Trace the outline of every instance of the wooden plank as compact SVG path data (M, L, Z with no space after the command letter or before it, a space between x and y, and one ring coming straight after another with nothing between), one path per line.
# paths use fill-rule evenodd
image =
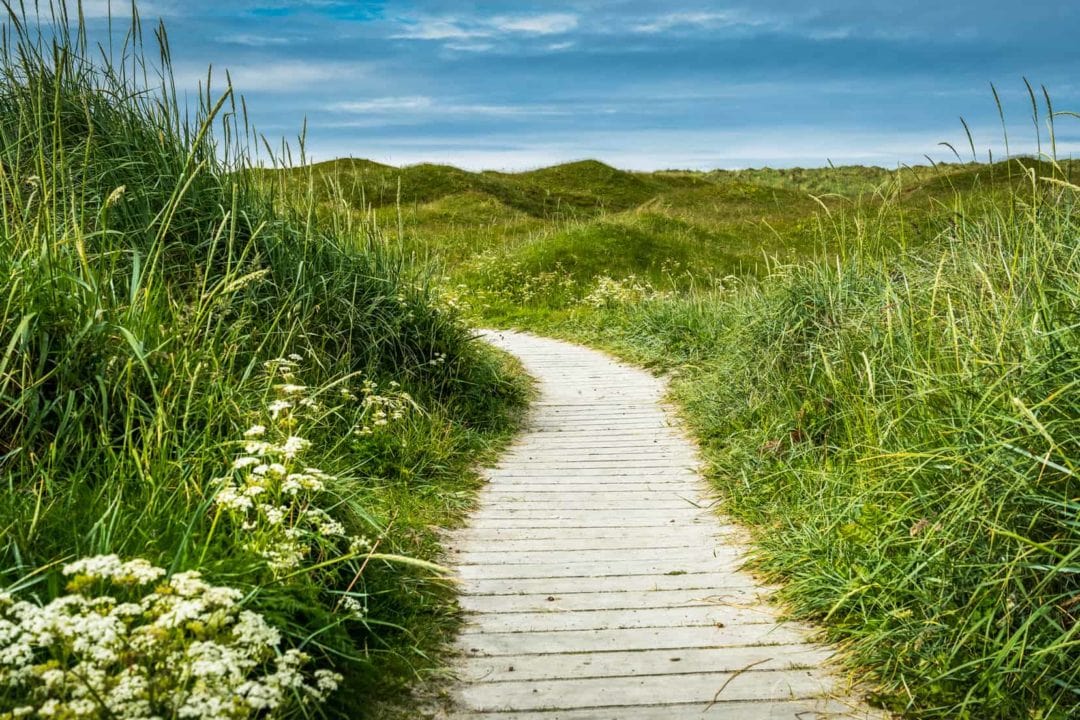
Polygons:
M726 627L681 627L578 630L527 633L505 632L491 632L460 637L458 645L469 655L485 655L544 654L574 652L596 652L686 648L718 648L769 645L785 645L804 643L804 633L796 626L784 624L740 624Z
M688 590L710 590L718 588L741 587L752 588L759 587L750 576L730 570L717 572L687 573L679 575L630 575L589 578L574 577L558 578L481 579L471 580L460 588L461 594L480 595L517 595L542 594L557 595L586 592L669 590L677 589Z
M530 518L548 520L591 521L595 520L600 522L615 521L645 520L663 523L674 519L685 522L700 520L715 521L711 513L687 503L683 507L646 509L602 509L574 508L561 510L521 508L482 507L473 517L477 520L489 520L501 518L514 519Z
M669 608L725 605L739 607L754 607L763 606L763 601L770 591L760 588L744 587L629 591L585 592L553 595L544 593L523 595L465 595L460 597L459 603L466 612L506 613L657 608Z
M465 551L455 554L455 564L459 566L475 565L496 566L563 563L570 564L602 564L617 561L650 564L661 558L663 562L676 563L722 558L726 562L731 554L740 552L721 546L715 547L710 551L697 545L670 549L661 552L654 548L600 548L571 550L555 549L510 551L502 548L498 551Z
M742 624L776 623L776 613L765 607L711 606L696 606L690 607L568 611L556 606L549 611L528 613L500 611L497 607L492 611L468 614L461 634L465 636L479 633L496 632L535 632L645 628L708 627Z
M685 477L694 471L694 465L690 463L667 463L660 460L650 461L624 462L604 460L606 461L591 464L568 461L547 464L531 463L521 465L497 466L486 473L489 481L496 481L503 478L545 476L553 478L566 477L645 475L657 477L666 477L670 476Z
M807 699L763 702L753 701L735 701L718 699L716 703L685 703L644 706L617 705L608 707L550 711L517 711L485 713L466 713L454 716L460 720L679 720L700 718L704 720L882 720L886 715L833 699Z
M599 513L616 513L625 511L656 510L679 510L687 508L701 508L706 504L681 497L678 493L668 493L660 497L652 499L624 495L611 497L575 498L562 498L545 500L510 496L493 499L485 504L485 510L495 514L502 512L519 514L524 510L535 512L544 511L558 513L573 511Z
M608 576L639 575L666 576L697 572L716 572L731 567L730 558L703 555L699 558L658 559L650 561L631 560L627 561L619 560L603 561L589 560L578 562L550 563L462 565L455 568L455 574L462 579L543 578L582 577L596 578Z
M647 650L632 652L574 653L465 658L459 666L460 678L476 682L489 682L637 676L655 676L684 674L688 671L707 673L736 672L748 666L761 671L816 667L828 661L832 654L828 649L814 645L798 644L794 645L754 646L717 649L707 648L687 648L671 650Z
M730 544L724 537L705 532L673 533L668 536L654 536L642 538L622 534L616 537L561 538L556 535L548 538L523 538L503 539L496 545L488 540L460 540L448 549L453 558L463 557L462 553L487 553L489 562L498 562L500 554L530 551L583 551L609 549L638 550L648 550L654 553L687 548L710 549L721 543Z
M574 517L507 517L503 516L491 517L477 517L473 522L475 527L485 529L505 528L536 529L562 528L613 529L623 529L624 533L641 532L640 528L654 528L660 531L680 523L684 526L695 523L707 525L709 520L700 518L688 519L677 519L668 514L653 518L628 518L621 520L616 516L602 517L591 517L585 514Z
M639 543L642 539L641 534L628 532L625 527L616 525L611 527L575 527L557 526L546 528L523 529L519 528L484 528L470 527L467 534L457 535L451 542L453 546L465 547L469 542L482 543L507 540L531 540L565 538L569 540L606 539L633 539ZM666 539L673 537L690 537L695 543L698 538L719 536L725 532L723 528L711 524L701 523L692 527L682 526L667 526L649 534L647 538ZM728 529L726 533L734 533L733 529Z
M510 681L495 683L475 683L466 687L462 697L476 710L491 712L495 711L602 707L613 705L660 705L676 703L707 703L722 695L727 701L787 701L821 696L829 690L829 680L819 671L801 669L786 671L751 671L740 673L699 673L654 677L623 677L528 681Z

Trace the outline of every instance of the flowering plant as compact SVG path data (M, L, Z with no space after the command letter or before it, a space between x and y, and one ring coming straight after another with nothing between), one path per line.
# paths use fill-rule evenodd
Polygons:
M233 460L230 474L218 479L214 501L218 518L226 517L234 529L244 531L246 547L265 559L271 571L278 577L296 570L307 561L325 559L327 555L340 558L358 554L369 546L366 537L348 535L344 526L320 506L327 484L336 478L301 461L313 443L299 434L302 410L320 408L314 398L307 396L308 387L296 383L296 368L302 356L292 355L265 363L272 381L279 379L284 381L273 386L277 397L267 405L264 424L255 424L245 431L241 443L243 452ZM385 418L385 410L377 408L379 414Z
M114 554L81 559L62 568L69 580L67 592L42 607L0 592L0 718L197 718L220 720L255 717L276 717L322 699L339 686L340 675L320 669L308 676L302 670L309 657L295 648L279 652L280 635L260 614L242 608L242 593L234 588L210 585L195 570L167 577L165 570L140 559L123 561Z

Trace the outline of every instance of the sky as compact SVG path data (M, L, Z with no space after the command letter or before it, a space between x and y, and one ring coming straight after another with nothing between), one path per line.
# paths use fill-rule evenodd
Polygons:
M150 0L138 3L145 27L162 18L167 27L178 87L194 96L210 65L221 80L227 68L256 128L275 143L284 137L295 142L306 122L306 155L313 160L357 156L396 165L438 161L472 169L525 169L591 157L625 169L778 167L853 164L898 165L957 159L943 143L950 143L966 161L973 155L959 117L970 125L978 159L1004 157L1004 135L990 83L999 89L1012 153L1032 153L1050 146L1041 86L1047 87L1056 111L1080 111L1080 4L1074 0L699 0L553 0L545 2L470 2L466 0ZM1080 120L1063 114L1055 119L1058 155L1080 157ZM83 0L91 30L102 28L109 0ZM1040 97L1039 120L1035 122L1023 78L1027 76ZM114 14L129 13L123 0L114 3Z

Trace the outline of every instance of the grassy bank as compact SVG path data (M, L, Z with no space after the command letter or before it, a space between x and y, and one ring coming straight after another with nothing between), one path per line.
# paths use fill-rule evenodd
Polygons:
M995 211L965 217L918 252L883 257L866 248L839 262L785 265L763 279L726 292L635 303L561 319L560 331L678 373L674 392L702 444L726 510L755 530L757 566L784 585L781 595L797 616L819 621L872 683L884 705L913 717L1066 718L1080 709L1077 564L1080 559L1076 465L1080 427L1080 336L1076 328L1080 297L1073 190L1051 190ZM844 236L845 243L857 247L865 238Z
M820 246L839 249L832 260L780 264L760 278L742 280L726 290L662 296L554 312L536 308L516 315L519 322L612 348L627 356L678 373L674 391L706 453L726 510L755 530L758 567L783 584L781 595L796 616L819 621L871 683L883 705L912 717L1069 718L1080 708L1077 563L1080 558L1076 465L1080 432L1080 352L1076 190L1047 182L1053 168L1017 163L1010 192L955 196L926 218L924 236L909 238L915 249L899 250L894 233L904 206L898 201L819 216Z
M456 522L472 500L470 466L508 432L525 392L516 374L475 340L454 309L376 232L329 232L307 208L287 209L251 180L240 112L230 92L202 97L190 118L172 94L167 54L160 75L142 81L148 59L133 28L126 55L96 63L76 18L62 18L39 33L33 20L7 15L0 104L0 465L4 498L0 508L0 714L29 705L94 716L191 713L224 717L306 714L365 716L416 678L453 624L452 595L431 564L439 551L434 528ZM221 662L196 666L200 652Z

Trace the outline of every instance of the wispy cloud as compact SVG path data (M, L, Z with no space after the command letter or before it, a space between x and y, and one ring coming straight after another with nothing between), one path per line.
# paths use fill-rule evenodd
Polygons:
M273 36L253 34L236 33L217 37L218 41L222 43L240 45L248 47L265 47L282 46L291 44L295 41L290 38L279 36Z
M740 25L753 26L765 24L760 20L753 20L739 14L731 12L674 12L653 17L640 21L630 27L633 32L651 34L661 33L676 29L696 29L700 30L722 26L731 26Z
M212 80L217 87L223 88L225 83L225 72L227 68L234 88L239 92L287 92L310 89L315 86L340 82L345 78L356 78L369 75L371 64L294 60L252 64L231 64L226 68L215 68ZM206 85L207 69L196 66L181 66L174 69L177 84L182 87L194 87L199 84Z
M81 0L81 10L84 18L90 20L103 19L111 17L119 20L131 18L131 0ZM144 17L154 17L171 15L177 9L167 0L156 2L138 2L138 13ZM79 11L79 0L64 0L64 4L70 18L76 18Z
M578 27L579 20L576 15L565 13L551 13L542 15L524 16L500 16L492 18L489 22L492 27L501 32L511 32L542 35L566 33Z
M553 35L567 33L578 27L579 19L577 15L566 13L548 13L529 15L501 15L488 17L466 16L424 16L401 19L401 29L390 37L397 39L428 40L462 40L474 38L490 38L515 35L534 36Z
M349 101L334 103L326 107L332 112L359 115L398 115L405 119L421 115L494 116L508 117L513 116L565 115L579 110L549 105L519 104L492 104L445 101L426 96L403 96L401 97L382 97L359 101Z
M483 28L475 28L468 29L462 26L461 21L451 18L421 18L407 21L404 28L390 37L397 39L436 40L455 39L463 39L489 36L491 32Z

